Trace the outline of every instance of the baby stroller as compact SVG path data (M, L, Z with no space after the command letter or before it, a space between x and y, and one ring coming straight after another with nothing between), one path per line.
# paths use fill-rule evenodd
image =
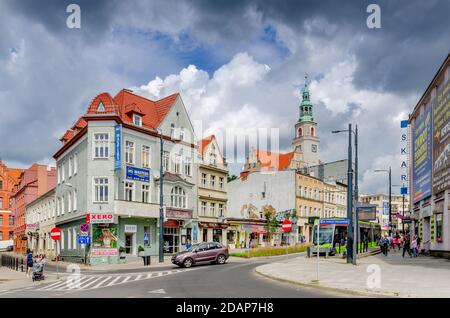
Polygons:
M43 264L36 262L33 265L33 269L32 278L33 282L36 281L43 280L44 278L43 272L44 266Z

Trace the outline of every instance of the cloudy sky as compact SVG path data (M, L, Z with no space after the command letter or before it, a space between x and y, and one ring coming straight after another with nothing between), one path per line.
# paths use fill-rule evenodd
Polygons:
M314 113L321 142L321 160L331 161L345 158L347 153L346 136L330 134L333 129L345 129L348 123L358 124L360 135L360 192L387 192L386 177L370 172L377 168L393 167L394 184L399 184L400 119L406 119L450 50L448 14L450 2L444 0L392 1L376 1L381 6L381 29L369 29L366 24L368 4L375 1L171 1L62 1L40 1L0 0L0 157L9 165L25 167L34 162L52 163L52 155L59 146L59 138L85 111L92 98L104 90L113 95L122 88L133 88L137 93L157 99L179 90L193 121L203 121L197 135L221 132L225 128L240 129L279 128L281 151L289 151L295 122L298 118L299 93L304 83L305 73L309 74ZM66 8L71 2L81 6L81 29L68 29ZM230 164L233 173L239 173L241 162Z

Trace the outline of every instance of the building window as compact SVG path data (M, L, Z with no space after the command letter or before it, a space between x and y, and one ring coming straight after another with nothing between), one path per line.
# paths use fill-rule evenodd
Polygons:
M109 134L107 133L95 133L94 136L94 158L108 158L109 156Z
M68 212L71 212L72 210L72 195L69 191L68 196Z
M65 198L66 197L62 196L61 201L61 215L64 215L65 211Z
M210 216L215 216L215 203L210 203Z
M145 185L142 185L142 202L145 203L150 203L150 187L151 186L143 184Z
M72 235L73 241L73 249L77 249L77 234L75 226L72 230L73 232L73 237Z
M163 154L163 167L164 171L169 171L169 166L170 168L169 161L169 153L165 151Z
M176 174L180 174L181 172L181 156L179 154L175 154L175 157L173 163L173 168L174 166L173 172Z
M171 124L170 135L172 139L175 137L175 128L174 124Z
M108 202L109 193L108 184L108 178L94 178L94 202Z
M61 166L61 181L64 182L65 180L65 166L64 161Z
M210 162L211 165L216 166L217 162L217 157L215 152L215 148L214 144L211 144L209 156Z
M125 182L125 200L128 201L134 201L134 186L135 186L134 182Z
M4 189L3 188L3 182L4 181L0 180L0 190Z
M142 166L145 168L150 168L150 147L145 145L143 145L142 148Z
M70 229L67 230L68 236L68 248L69 250L72 249L72 245L71 247L72 241L72 233Z
M187 205L186 200L186 195L185 191L181 187L177 186L173 188L172 187L171 196L171 206L173 207L186 208Z
M207 178L207 174L203 173L202 174L202 186L205 187L206 187Z
M69 159L68 175L70 179L72 176L72 170L73 164L72 166L73 159L71 156Z
M182 126L180 129L180 140L184 141L185 139L185 134L184 129Z
M224 216L224 206L223 204L219 204L219 216L222 217Z
M9 218L9 224L10 226L14 225L14 216L10 215Z
M125 160L127 164L134 164L134 150L135 150L134 146L134 142L128 141L126 141L125 144Z
M133 121L134 125L141 127L142 125L142 117L140 115L134 114L133 117Z
M215 187L215 176L211 175L210 180L210 185L213 190Z
M2 209L3 204L3 200L0 196L0 209Z
M0 214L0 225L3 225L3 216L4 215ZM0 239L3 240L3 239L0 235Z
M224 188L224 179L225 178L221 177L219 179L219 186L222 191Z
M75 176L77 174L78 166L78 156L76 152L74 155L73 167L74 173Z
M75 189L73 193L73 211L76 211L77 209L77 190Z
M192 162L191 158L185 158L184 165L184 174L187 176L192 176Z
M202 200L201 207L201 212L204 217L206 215L207 207L207 202L203 201Z

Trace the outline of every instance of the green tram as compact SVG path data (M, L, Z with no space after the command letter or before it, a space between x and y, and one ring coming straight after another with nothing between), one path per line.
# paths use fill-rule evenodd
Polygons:
M331 218L329 219L320 219L319 244L319 253L328 253L328 255L332 255L345 253L346 249L346 242L348 231L348 226L349 224L348 219L340 218ZM378 223L363 221L358 221L358 251L362 251L363 245L362 238L367 235L368 239L368 247L376 247L381 236L381 228ZM311 246L311 253L317 253L317 226L319 223L319 219L316 219L314 224L313 235L313 246Z

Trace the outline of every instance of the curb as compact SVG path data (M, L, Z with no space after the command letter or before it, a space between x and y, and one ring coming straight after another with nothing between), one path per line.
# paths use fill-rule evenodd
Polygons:
M313 282L308 283L306 282L300 282L282 278L272 276L263 272L256 267L254 270L257 274L262 276L266 278L282 282L287 283L293 284L306 287L312 287L317 289L321 289L331 291L349 294L351 295L375 297L378 298L392 297L405 298L411 298L411 296L401 296L395 293L391 294L382 292L377 293L373 292L360 291L356 291L348 289L331 287L322 285L318 285L317 283Z

